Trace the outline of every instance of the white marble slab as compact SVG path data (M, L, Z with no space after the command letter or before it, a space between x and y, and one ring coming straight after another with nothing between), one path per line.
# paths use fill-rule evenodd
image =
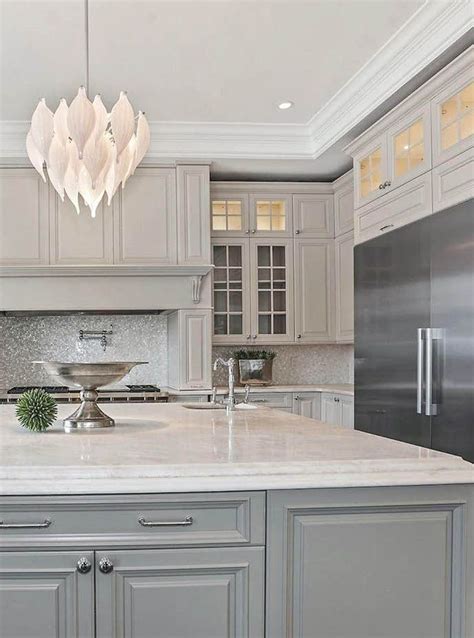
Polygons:
M117 427L97 431L65 434L59 422L47 433L37 434L24 430L16 422L14 405L0 405L0 481L2 494L76 494L210 491L334 487L474 483L474 466L457 457L266 408L238 411L228 417L224 411L189 410L178 404L107 404L107 412L117 420ZM71 412L71 405L59 405L59 417L63 418Z
M256 393L281 392L281 393L292 392L323 392L354 396L354 388L353 384L307 384L279 385L278 384L266 386L251 386L251 394ZM172 395L186 395L190 394L197 395L206 395L210 394L210 390L191 390L181 391L166 387L162 389ZM219 385L218 390L218 394L227 393L227 388ZM244 392L244 387L236 386L236 392Z

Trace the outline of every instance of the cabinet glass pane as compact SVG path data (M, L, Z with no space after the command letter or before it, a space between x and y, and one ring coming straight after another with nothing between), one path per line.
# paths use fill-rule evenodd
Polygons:
M370 154L359 161L360 185L360 192L362 197L367 197L372 192L377 189L382 181L381 169L382 167L382 151L380 146Z
M286 246L257 246L257 255L261 255L263 261L269 260L269 267L257 267L257 282L258 286L257 301L258 323L258 333L263 335L280 334L286 334L287 310L286 284L287 274L285 265L287 260Z
M272 333L271 326L271 315L267 314L268 315L259 315L258 320L258 328L259 334L270 334Z
M280 314L274 316L274 334L285 334L286 332L286 315Z
M240 201L230 200L212 200L212 229L222 231L238 231L242 230L242 204Z
M270 266L270 246L258 246L257 249L257 265L260 266Z
M394 137L394 145L395 167L394 165L395 176L400 177L407 173L423 162L424 157L423 121L421 118Z
M270 290L266 291L258 291L258 307L260 312L271 312L271 291Z
M462 140L474 134L474 82L472 82L461 91L444 102L441 106L440 116L441 136L441 146L444 151L453 146Z
M286 206L284 200L264 200L256 202L256 218L257 230L262 231L284 231L286 228Z
M242 281L243 269L243 247L238 245L213 246L214 263L220 265L214 269L214 334L222 336L229 335L242 335L243 325L243 285Z

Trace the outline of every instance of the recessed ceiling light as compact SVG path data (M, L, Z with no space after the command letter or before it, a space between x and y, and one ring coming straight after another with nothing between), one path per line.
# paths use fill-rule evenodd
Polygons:
M281 110L285 110L290 108L294 106L294 103L290 101L284 101L278 105L278 108Z

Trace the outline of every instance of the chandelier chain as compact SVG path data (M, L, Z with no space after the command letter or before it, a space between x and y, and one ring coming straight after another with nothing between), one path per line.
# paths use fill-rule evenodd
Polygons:
M87 93L89 92L90 72L89 46L89 0L84 0L84 16L85 38L85 88Z

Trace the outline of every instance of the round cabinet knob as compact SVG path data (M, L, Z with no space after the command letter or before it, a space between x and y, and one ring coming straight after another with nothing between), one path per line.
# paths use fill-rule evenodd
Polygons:
M113 564L109 558L107 557L103 557L99 562L99 569L102 573L107 574L108 574L113 571Z
M302 337L301 333L300 335L299 333L297 336L297 339L301 339Z
M77 565L77 571L82 574L86 574L90 572L92 567L92 565L90 561L85 557L82 557L78 560Z
M299 400L299 396L296 396L294 397L295 401Z
M380 183L382 184L379 184L378 189L380 190L384 189L384 184Z
M252 339L255 340L257 337L257 335L252 335Z
M391 186L391 181L387 180L385 183L386 188L387 187Z
M249 340L252 338L250 334L248 335L247 335L246 339Z
M253 234L257 233L256 232L256 229L252 229L251 232Z
M295 234L300 234L301 231L298 229L296 229L295 232Z
M245 232L245 234L249 234L250 233L249 229L246 229Z

